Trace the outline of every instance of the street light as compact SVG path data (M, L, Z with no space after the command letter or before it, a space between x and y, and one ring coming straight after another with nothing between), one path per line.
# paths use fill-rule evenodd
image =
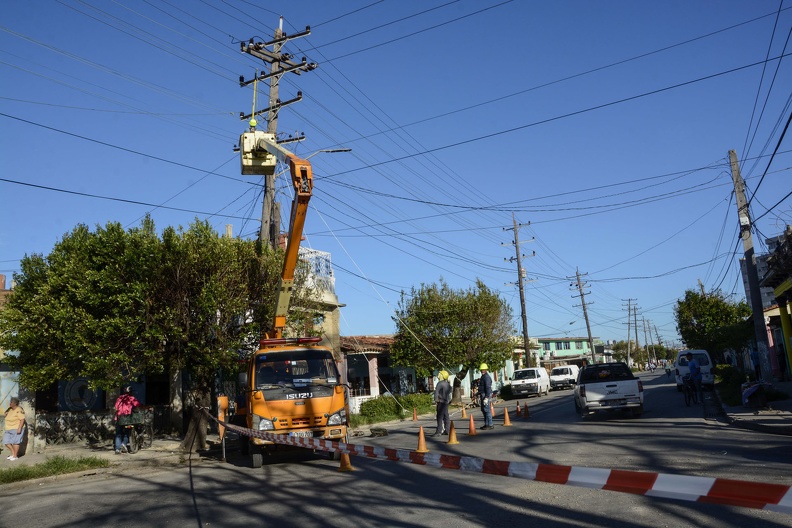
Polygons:
M258 240L262 242L268 238L272 248L277 247L280 230L280 204L274 200L274 180L280 173L275 175L272 180L271 189L270 193L266 192L266 185L262 207L262 221ZM323 149L313 152L302 159L306 160L320 153L339 153L352 151L352 148L334 148L332 149ZM266 236L267 227L269 227L269 237ZM265 219L270 220L265 223Z
M350 148L337 148L335 149L322 149L315 152L304 158L304 159L308 159L320 153L333 153L350 152L353 150Z

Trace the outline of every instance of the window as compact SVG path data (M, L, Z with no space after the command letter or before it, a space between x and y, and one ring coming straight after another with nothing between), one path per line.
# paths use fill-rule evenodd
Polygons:
M562 342L556 342L555 345L555 349L558 350L562 350L563 348L564 343Z
M543 350L548 351L551 349L551 343L549 342L544 342L543 344L542 342L543 348Z
M562 345L563 350L570 350L571 346L570 347L570 342L566 341L567 342L563 342Z
M583 349L583 342L581 341L576 341L576 349L581 350L579 349Z

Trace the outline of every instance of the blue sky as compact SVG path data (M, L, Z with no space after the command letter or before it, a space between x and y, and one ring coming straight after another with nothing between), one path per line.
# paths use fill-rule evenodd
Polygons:
M758 254L767 251L762 240L780 234L792 219L790 138L779 141L790 114L792 74L788 43L792 21L791 1L417 1L273 2L242 0L6 1L0 23L0 194L0 272L10 277L25 254L49 253L55 243L78 224L93 226L115 221L132 228L149 212L159 229L207 218L220 233L230 223L236 236L256 238L260 223L262 178L241 175L233 148L246 125L238 117L253 107L253 86L240 88L237 77L251 78L264 63L239 51L239 41L270 41L282 15L287 35L312 27L310 36L289 41L284 50L320 65L312 72L282 78L280 99L304 98L280 111L278 130L285 136L304 133L307 140L290 146L298 155L309 156L322 149L349 147L352 152L313 155L315 187L306 229L308 247L332 253L337 293L342 304L341 335L391 334L400 291L445 280L454 288L469 288L478 277L512 304L517 328L521 327L516 265L503 259L514 257L512 215L517 219L525 259L528 332L533 337L574 337L587 335L580 300L569 284L578 269L583 277L593 335L609 341L627 338L628 301L666 342L677 340L672 306L690 288L720 289L735 300L745 298L737 260L742 254L727 151L737 151L756 223L754 239ZM285 204L291 200L287 180L279 178L277 196ZM259 108L263 107L268 87L259 84Z

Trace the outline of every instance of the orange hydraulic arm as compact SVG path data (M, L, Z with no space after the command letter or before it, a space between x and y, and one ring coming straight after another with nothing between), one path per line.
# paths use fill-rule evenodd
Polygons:
M264 336L270 339L281 338L285 327L294 281L294 275L298 260L298 255L309 201L312 195L313 180L312 175L312 167L309 161L300 158L278 144L274 134L255 130L255 121L251 119L251 129L240 136L241 166L242 174L254 174L273 175L278 161L288 164L293 187L295 192L291 210L287 243L279 286L273 328Z
M312 195L313 180L312 175L312 167L309 161L299 158L288 152L287 160L294 190L294 198L292 204L289 229L287 235L287 243L278 291L274 324L272 330L267 334L266 338L281 338L286 324L286 319L293 287L295 271L298 260L298 255L304 227L309 201Z

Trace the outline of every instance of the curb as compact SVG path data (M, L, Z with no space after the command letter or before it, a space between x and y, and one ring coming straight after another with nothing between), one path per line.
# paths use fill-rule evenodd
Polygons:
M713 392L715 393L717 403L720 409L721 414L729 425L739 428L769 434L773 434L787 436L792 436L792 425L787 425L773 426L739 419L734 417L725 411L719 393L716 388Z

